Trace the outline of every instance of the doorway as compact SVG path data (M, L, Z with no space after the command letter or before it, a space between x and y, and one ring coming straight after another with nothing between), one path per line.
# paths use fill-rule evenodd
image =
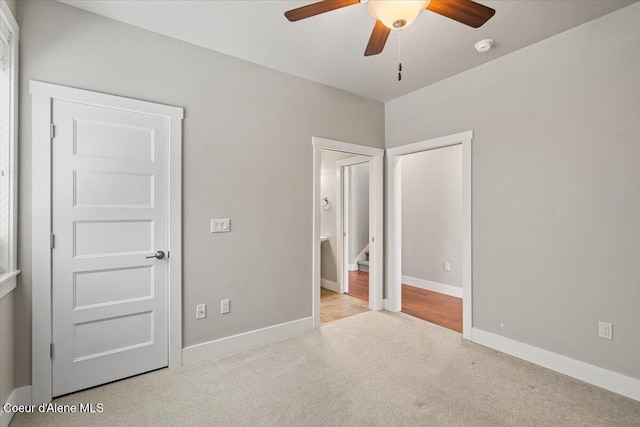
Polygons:
M33 279L33 403L49 402L51 398L167 366L181 366L181 131L182 109L38 82L30 82L33 101L34 186L33 233L34 266Z
M321 150L321 251L321 322L324 323L368 311L370 254L369 247L369 223L370 157L328 150Z
M402 232L402 312L460 333L462 329L462 145L457 144L401 156Z
M318 327L322 323L321 314L321 301L333 304L346 306L344 311L382 310L382 164L383 150L369 147L318 138L314 138L314 196L313 293L314 327ZM360 164L366 164L365 172L368 176L365 195L368 197L366 242L357 254L364 257L368 256L368 272L366 272L366 298L355 298L345 292L355 292L355 282L349 291L349 262L348 237L346 240L344 227L350 226L345 219L344 207L349 213L349 187L350 174L356 171L348 168ZM337 313L328 317L340 317L341 307L336 307ZM366 246L368 255L363 254ZM350 260L355 262L357 257Z
M369 281L370 259L369 226L370 215L369 194L371 165L368 156L351 156L336 162L336 169L340 184L338 196L339 205L337 214L338 218L338 247L339 269L341 274L339 283L340 292L365 301L369 302Z
M462 332L464 338L471 339L472 331L472 272L471 233L472 216L471 205L471 144L473 137L473 131L469 131L398 147L387 150L387 231L388 235L387 258L387 299L385 308L390 311L401 311L403 307L403 275L402 266L403 256L402 225L403 214L402 207L402 156L434 150L440 148L460 145L462 153L462 192L461 207L462 213L461 230L462 250L459 269L462 283L461 293L462 299ZM452 268L445 265L446 260L442 260L442 269ZM445 288L440 288L435 291L441 293ZM437 283L431 283L426 285L437 285Z

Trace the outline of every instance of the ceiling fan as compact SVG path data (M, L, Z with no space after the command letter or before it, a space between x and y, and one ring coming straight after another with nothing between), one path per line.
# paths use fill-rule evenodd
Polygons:
M474 28L480 27L495 14L495 10L471 0L359 0L326 0L287 11L284 16L292 22L307 18L348 6L368 2L368 12L377 19L364 54L366 56L376 55L382 52L391 29L401 29L411 24L422 10L426 9Z

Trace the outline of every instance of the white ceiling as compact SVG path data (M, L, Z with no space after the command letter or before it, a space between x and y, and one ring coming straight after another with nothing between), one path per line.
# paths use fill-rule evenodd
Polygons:
M383 54L370 57L362 56L375 21L368 13L366 4L359 4L293 23L288 22L283 15L286 10L309 4L314 1L243 1L139 0L117 1L83 0L58 0L64 3L111 18L268 67L351 92L369 98L385 102L476 66L611 12L635 2L618 0L480 0L481 3L496 9L496 15L480 29L474 29L428 11L423 11L414 23L402 31L401 48L404 80L397 82L398 44L397 33L392 31ZM484 37L496 40L495 48L486 54L478 54L472 46Z

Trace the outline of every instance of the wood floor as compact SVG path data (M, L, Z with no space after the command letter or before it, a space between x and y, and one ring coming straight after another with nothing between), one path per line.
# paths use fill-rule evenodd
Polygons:
M351 296L368 302L369 298L369 273L361 271L349 271L349 279L348 290L347 294Z
M462 299L402 284L402 312L458 332L462 334Z
M320 319L321 323L329 322L364 312L369 310L367 302L357 298L355 298L346 294L340 294L324 288L321 288L321 296Z
M402 312L458 332L462 334L462 299L402 284ZM349 271L349 290L347 294L339 294L322 288L321 303L321 322L327 322L357 314L368 310L369 290L369 273L360 271Z

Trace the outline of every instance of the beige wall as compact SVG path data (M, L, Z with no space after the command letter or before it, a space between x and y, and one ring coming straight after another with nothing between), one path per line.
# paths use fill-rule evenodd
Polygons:
M398 99L386 104L386 140L387 148L473 129L473 325L479 328L640 379L640 281L640 24L640 4L633 5ZM613 341L598 338L598 320L613 322Z
M127 25L52 1L20 1L18 5L18 21L21 26L20 227L20 262L23 274L15 296L15 316L18 336L16 362L17 385L30 384L31 231L31 103L27 83L32 79L185 107L183 178L184 346L190 345L311 316L312 220L312 137L317 136L377 147L384 147L384 108L382 104ZM210 234L209 220L216 217L231 218L233 226L230 234ZM206 319L196 321L193 312L197 303L207 303L211 308ZM217 313L220 299L231 299L232 313L223 316Z
M462 145L457 145L428 151L401 156L402 250L402 275L456 287L462 287ZM451 272L444 271L444 262L451 263Z

